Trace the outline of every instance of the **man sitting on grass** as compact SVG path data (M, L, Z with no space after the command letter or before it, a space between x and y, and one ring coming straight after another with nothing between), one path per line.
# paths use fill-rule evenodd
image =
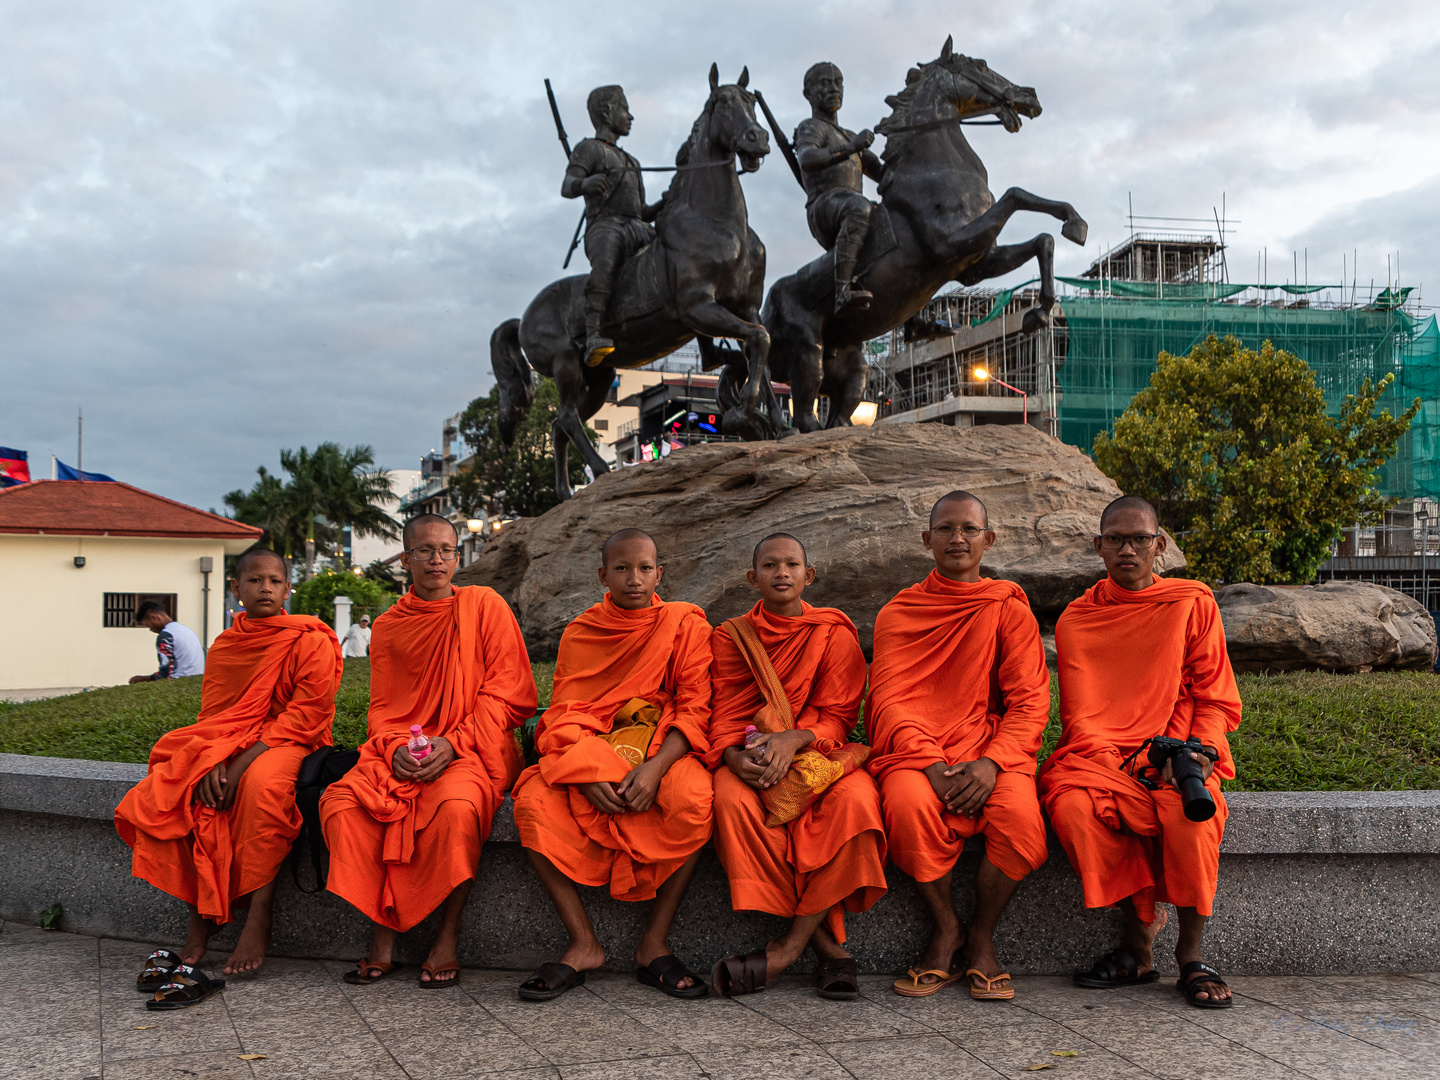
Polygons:
M1094 544L1108 575L1065 610L1056 627L1061 703L1062 738L1038 776L1042 802L1082 884L1086 907L1120 907L1127 921L1121 944L1074 977L1081 987L1104 988L1154 982L1153 940L1167 919L1158 902L1175 904L1179 915L1179 987L1190 1005L1203 1008L1230 1008L1232 993L1217 971L1202 960L1201 937L1216 892L1219 848L1227 812L1219 781L1236 775L1226 736L1241 722L1241 702L1228 655L1219 611L1211 590L1200 582L1155 577L1154 560L1167 548L1153 505L1137 496L1121 496L1104 510ZM1194 736L1218 756L1189 752L1215 805L1209 820L1189 820L1169 760L1158 774L1138 768L1149 764L1143 743L1162 734L1182 741ZM1136 773L1159 783L1147 786Z
M115 813L116 830L133 850L133 873L186 903L190 913L188 937L178 956L166 949L152 954L136 984L140 990L158 991L154 1005L181 1007L204 1000L225 984L195 971L213 931L230 920L232 907L249 908L248 919L223 972L228 975L258 970L269 945L275 877L302 825L295 803L296 776L306 755L331 741L335 694L344 667L334 633L316 617L285 613L290 579L289 563L272 550L253 548L238 558L230 587L244 609L211 646L197 722L164 734L152 749L147 776L123 798Z

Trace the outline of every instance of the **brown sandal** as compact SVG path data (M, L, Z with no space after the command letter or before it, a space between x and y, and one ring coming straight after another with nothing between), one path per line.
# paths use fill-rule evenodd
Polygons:
M456 962L445 963L438 966L432 966L427 960L422 966L422 974L418 981L421 988L428 989L446 988L458 985L460 978L460 965ZM452 971L456 973L454 978L439 981L435 976ZM422 976L427 973L431 976L428 980Z
M1014 998L1015 992L1008 973L1002 973L990 979L977 969L972 968L963 973L969 981L970 996L975 1000L1010 1000ZM977 978L985 983L983 988L976 983ZM1003 982L1007 985L997 990L996 985Z
M716 994L721 997L732 997L761 992L767 987L767 958L765 950L761 949L742 956L738 954L723 958L712 968L712 981Z
M343 977L344 982L355 985L364 985L378 981L405 967L400 963L372 963L367 958L363 958L357 962L357 967L355 971L345 973ZM373 971L378 973L374 975L368 974Z

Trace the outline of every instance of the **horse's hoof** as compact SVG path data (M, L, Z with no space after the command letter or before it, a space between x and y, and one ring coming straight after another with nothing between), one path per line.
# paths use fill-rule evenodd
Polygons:
M1048 312L1038 306L1027 310L1022 322L1021 333L1026 335L1034 333L1047 327L1050 323L1050 318Z
M1077 216L1066 221L1062 229L1062 237L1082 247L1086 242L1088 231L1088 225L1085 220Z

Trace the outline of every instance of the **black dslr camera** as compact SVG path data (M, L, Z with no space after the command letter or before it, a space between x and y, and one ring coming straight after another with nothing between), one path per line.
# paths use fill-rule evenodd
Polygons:
M1149 741L1148 760L1157 773L1162 773L1167 760L1172 764L1172 773L1178 785L1187 819L1198 822L1209 820L1217 812L1214 799L1205 787L1201 764L1190 756L1192 752L1205 755L1213 762L1219 760L1216 748L1204 745L1195 736L1186 741L1159 735Z

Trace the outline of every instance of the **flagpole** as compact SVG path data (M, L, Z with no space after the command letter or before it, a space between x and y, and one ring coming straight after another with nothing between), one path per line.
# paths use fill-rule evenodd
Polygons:
M83 410L77 408L77 473L81 474L77 478L83 479Z

